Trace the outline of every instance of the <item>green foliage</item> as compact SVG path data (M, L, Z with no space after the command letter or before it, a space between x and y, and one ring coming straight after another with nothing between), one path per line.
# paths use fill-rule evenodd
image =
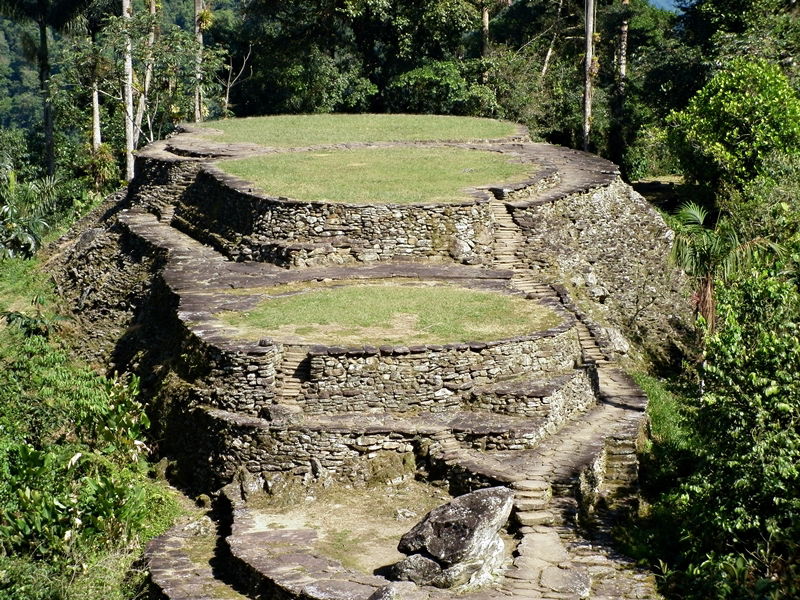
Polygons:
M671 116L674 126L672 142L687 176L696 182L707 185L713 189L723 185L741 187L747 181L763 172L766 158L773 152L800 153L800 100L779 67L766 62L734 59L728 67L714 76L708 84L693 97L686 109Z
M35 308L35 315L30 315L17 311L4 311L0 312L0 316L5 320L9 327L15 328L22 332L26 337L37 335L47 338L56 331L57 322L61 319L46 314L42 308L45 302L43 296L35 296L31 303Z
M676 216L679 226L677 230L671 253L672 262L684 271L695 282L695 293L693 299L696 314L700 315L711 331L715 328L716 308L715 289L717 281L725 282L742 272L751 263L755 250L770 250L777 253L783 252L781 248L761 236L742 241L733 220L727 216L720 216L714 226L710 226L707 211L695 203L689 202L681 207Z
M308 52L303 62L296 62L286 67L282 74L281 79L287 99L282 110L290 113L351 112L364 111L370 104L370 100L377 91L376 86L360 75L360 71L356 65L345 57L334 57L313 46Z
M55 208L57 181L52 177L26 182L18 182L15 170L0 170L0 259L16 256L28 257L34 254L41 245L42 237L49 225L45 218L50 216Z
M745 185L741 191L723 199L723 207L734 216L738 228L746 232L751 237L761 236L769 237L789 250L800 249L800 204L793 199L800 198L800 155L790 155L776 154L769 157L766 163L764 173ZM800 258L792 254L790 270L795 273L799 273Z
M785 264L761 263L742 277L718 287L718 329L705 338L705 359L702 374L704 392L664 403L664 391L649 376L636 378L650 396L654 435L651 448L643 460L644 493L652 501L635 527L619 532L628 552L659 568L662 592L668 597L684 600L796 599L800 572L800 497L800 429L800 294L795 283L785 277Z
M699 404L695 426L702 447L703 468L682 487L686 507L691 507L691 518L706 525L687 532L688 554L700 563L687 573L693 587L698 583L721 598L797 598L800 578L800 498L796 493L800 486L800 348L800 295L796 286L777 275L777 269L760 268L732 285L720 287L718 302L721 327L706 341L705 392Z
M57 598L70 599L131 597L134 593L124 576L136 556L140 542L166 529L178 510L168 490L151 482L146 475L144 438L149 421L139 400L137 378L105 378L72 360L51 332L50 340L40 335L40 323L50 324L54 319L43 310L40 296L33 318L12 310L5 313L23 328L0 328L0 598ZM47 287L34 262L8 258L0 263L0 302L4 307L19 304L21 294L47 294ZM109 560L122 571L105 575L105 589L97 584L97 574Z
M460 63L453 61L434 61L400 75L389 83L384 94L387 109L392 112L400 112L495 117L500 110L491 87L475 82L474 65ZM473 74L463 72L472 67Z
M627 147L623 163L624 170L630 180L635 180L650 176L671 174L679 172L679 165L677 159L668 144L668 135L666 129L656 126L644 127L638 134L632 144Z

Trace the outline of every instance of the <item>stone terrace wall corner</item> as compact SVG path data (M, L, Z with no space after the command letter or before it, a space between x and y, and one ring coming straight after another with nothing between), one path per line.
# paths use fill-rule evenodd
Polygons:
M685 280L678 271L667 265L673 234L660 215L638 193L616 176L609 184L592 187L548 200L514 204L513 217L524 232L524 245L519 251L520 258L533 270L552 280L564 282L579 303L586 307L593 316L623 332L630 339L637 340L656 354L663 353L665 344L676 337L676 328L688 321ZM616 336L624 352L627 344Z

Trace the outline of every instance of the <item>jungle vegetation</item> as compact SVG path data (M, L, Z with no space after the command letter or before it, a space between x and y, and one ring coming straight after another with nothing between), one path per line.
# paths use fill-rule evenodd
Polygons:
M628 180L669 175L680 182L663 210L677 213L675 262L696 282L697 335L687 341L683 361L638 376L651 398L652 442L643 455L643 503L634 525L618 533L627 552L657 572L664 595L678 599L787 599L800 597L800 245L800 8L791 0L682 0L674 12L639 0L601 0L595 7L594 59L585 65L584 3L573 0L223 0L201 3L135 0L129 12L112 0L0 0L0 297L7 325L0 330L0 598L134 598L141 581L133 564L144 540L164 529L177 511L174 499L148 477L148 424L133 375L101 376L71 357L60 332L51 288L36 266L40 245L125 181L126 154L170 132L179 122L286 113L431 113L502 118L526 124L535 138L579 148L584 142L582 96L587 72L594 92L589 149L617 162Z

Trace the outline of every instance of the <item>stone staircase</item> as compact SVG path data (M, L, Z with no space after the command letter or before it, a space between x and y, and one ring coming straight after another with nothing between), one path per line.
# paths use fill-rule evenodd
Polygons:
M277 376L276 385L278 402L282 405L291 407L297 411L301 411L298 400L302 395L302 384L308 377L308 366L302 363L308 359L307 351L304 347L285 346Z
M521 247L523 240L521 231L514 221L505 203L495 199L489 203L494 220L494 256L493 267L515 269L522 266L515 252Z

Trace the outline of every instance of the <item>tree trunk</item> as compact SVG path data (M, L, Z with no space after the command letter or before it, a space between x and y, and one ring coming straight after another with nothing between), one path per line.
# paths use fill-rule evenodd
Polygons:
M627 10L631 0L620 0L626 14L620 26L619 41L618 72L618 87L621 94L624 95L627 76L627 60L628 38L629 22L627 16Z
M92 75L92 90L92 150L97 151L102 143L100 116L99 89L98 83L96 75Z
M558 25L560 21L563 5L563 0L559 0L556 16L554 23L554 32L545 57L540 77L543 80L547 72L554 50L559 31Z
M594 0L585 0L585 71L583 111L583 150L588 152L590 145L593 82L594 70L593 44L594 40Z
M618 39L616 84L611 104L612 114L612 121L609 133L609 158L621 167L624 177L628 177L624 162L627 144L625 111L627 68L627 54L629 22L627 16L627 10L631 0L621 0L624 16L620 26Z
M481 5L482 25L482 45L481 56L485 58L488 56L489 48L489 30L490 18L488 0L484 0Z
M126 163L125 176L127 181L131 181L134 176L134 159L133 155L134 145L133 95L132 43L129 30L125 32L124 61L124 79L123 86L125 146L125 155ZM132 15L131 0L122 0L122 15L123 19L130 21Z
M148 36L147 45L147 51L143 87L139 93L134 123L134 147L138 147L142 131L142 124L153 74L154 64L154 59L152 53L152 49L155 43L156 29L156 25L155 18L157 9L155 0L149 0L149 12L153 20Z
M50 71L47 27L42 16L42 20L38 22L39 38L38 59L40 92L42 93L45 163L47 175L53 175L55 171L54 130L52 99L50 93Z
M195 39L198 45L196 59L196 76L195 91L194 114L194 122L201 122L203 115L202 77L203 43L203 33L201 25L201 14L203 10L203 0L194 0Z

